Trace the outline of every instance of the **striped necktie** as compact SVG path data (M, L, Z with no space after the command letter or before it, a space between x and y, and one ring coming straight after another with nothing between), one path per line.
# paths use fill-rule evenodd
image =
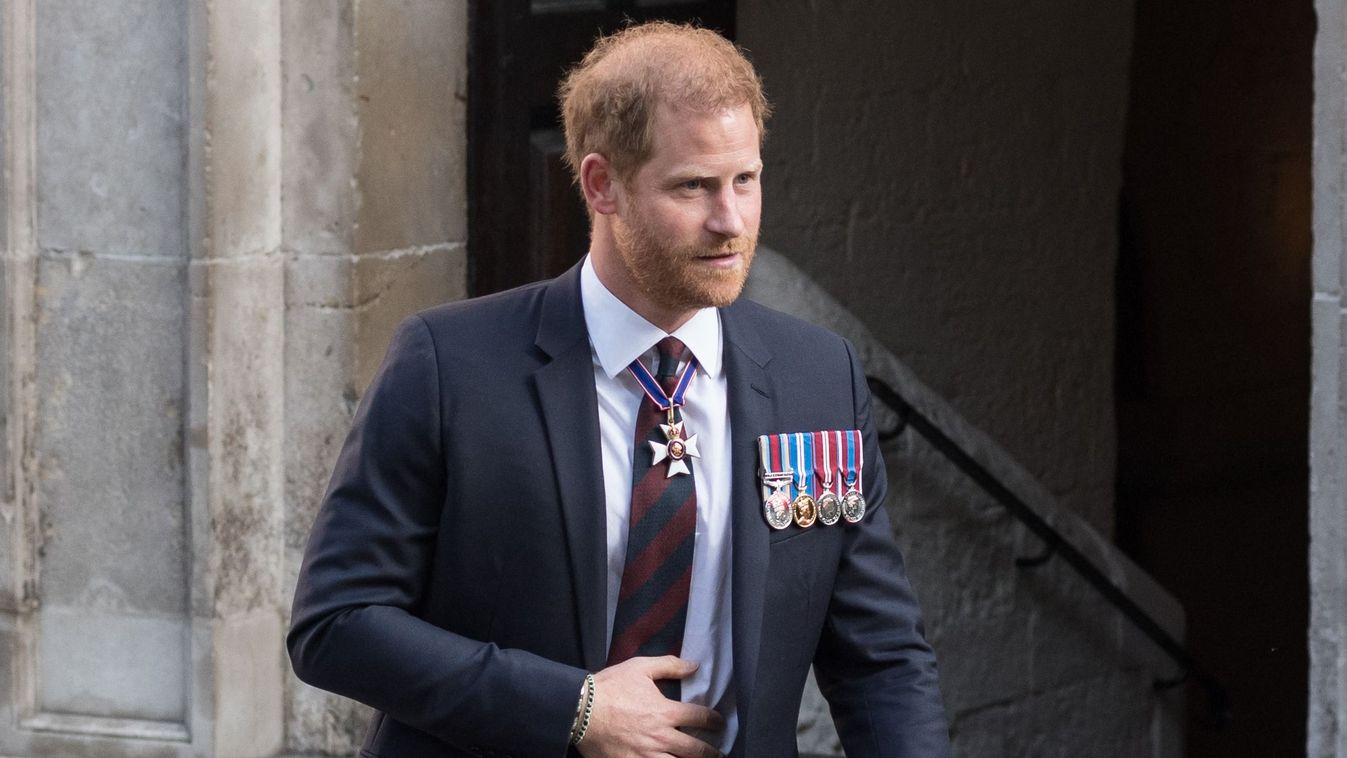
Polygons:
M637 656L678 655L681 651L690 586L696 516L694 474L667 476L666 463L652 465L653 454L650 442L666 443L667 439L659 424L667 423L667 414L644 395L637 415L628 539L608 661L609 666ZM659 363L656 378L668 396L674 392L678 364L686 349L682 342L670 336L658 342ZM663 679L657 683L668 698L679 699L680 681ZM681 421L681 414L675 409L675 421Z

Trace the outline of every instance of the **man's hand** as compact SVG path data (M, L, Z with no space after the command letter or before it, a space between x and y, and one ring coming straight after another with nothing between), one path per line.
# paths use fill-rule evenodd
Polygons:
M708 744L679 730L680 727L718 731L725 727L724 717L708 707L669 700L656 688L655 679L685 679L697 669L697 663L672 656L634 658L595 673L595 695L590 725L577 750L587 758L602 758L622 756L673 756L677 758L723 758L723 754Z

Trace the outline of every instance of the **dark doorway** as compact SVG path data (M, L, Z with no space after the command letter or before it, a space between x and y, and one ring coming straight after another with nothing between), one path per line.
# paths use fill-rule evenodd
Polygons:
M559 274L581 257L588 247L588 223L583 206L563 162L564 147L555 95L560 79L602 33L612 32L628 22L658 19L693 23L717 30L734 40L736 3L732 0L474 0L470 6L468 153L469 294L481 295Z
M1117 543L1184 603L1191 651L1230 689L1235 721L1219 732L1201 724L1207 709L1200 690L1189 686L1187 754L1189 758L1304 755L1307 698L1308 514L1307 430L1309 406L1313 6L1308 0L1138 0L1125 163L1118 287L1117 400L1119 439Z

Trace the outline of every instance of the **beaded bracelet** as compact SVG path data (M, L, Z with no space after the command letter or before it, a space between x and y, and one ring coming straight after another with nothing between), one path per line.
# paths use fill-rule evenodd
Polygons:
M570 745L578 745L584 738L590 723L595 695L595 680L593 674L586 673L585 692L577 706L577 712L575 722L572 727Z

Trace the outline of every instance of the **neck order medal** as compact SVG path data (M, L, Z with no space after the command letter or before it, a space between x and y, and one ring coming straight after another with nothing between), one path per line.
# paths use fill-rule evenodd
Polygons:
M628 370L654 405L667 413L667 423L659 425L665 436L665 442L649 441L652 451L652 466L668 460L667 478L682 474L689 474L688 461L692 458L701 458L697 446L697 435L687 433L684 422L676 417L676 409L683 406L686 392L699 365L693 356L679 376L672 393L666 393L664 389L639 358L628 365Z

